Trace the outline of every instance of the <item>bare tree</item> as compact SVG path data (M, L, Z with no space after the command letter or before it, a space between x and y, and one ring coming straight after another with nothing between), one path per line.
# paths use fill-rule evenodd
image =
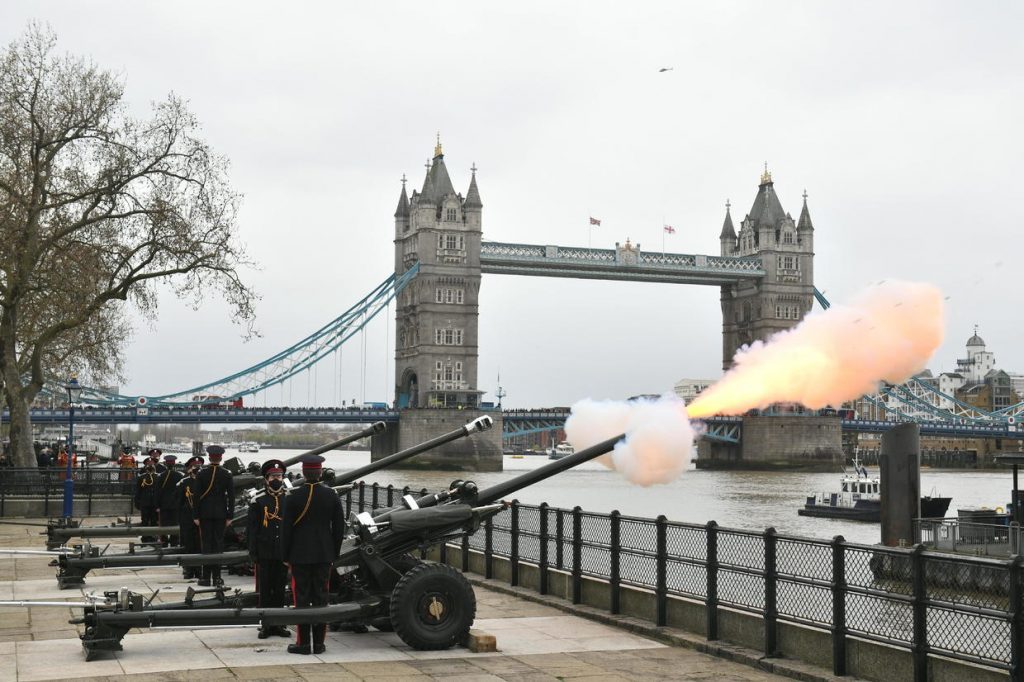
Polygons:
M235 321L252 324L254 294L237 272L249 262L235 235L239 195L229 187L226 162L198 137L198 122L175 94L153 104L151 117L142 121L130 115L123 99L123 85L114 75L79 57L56 54L56 38L49 29L33 25L0 56L0 382L11 411L11 438L16 466L34 466L29 409L53 368L78 369L99 375L118 371L122 334L111 325L123 326L124 301L148 316L155 315L158 284L170 284L179 297L189 297L196 305L213 291L230 303Z

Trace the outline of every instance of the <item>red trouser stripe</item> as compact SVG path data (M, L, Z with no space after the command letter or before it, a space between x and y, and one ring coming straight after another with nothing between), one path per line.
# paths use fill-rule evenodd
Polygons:
M294 575L292 575L291 580L291 584L293 595L293 606L297 607L297 593ZM304 644L302 640L302 625L296 626L297 642L296 642L298 646L302 646Z

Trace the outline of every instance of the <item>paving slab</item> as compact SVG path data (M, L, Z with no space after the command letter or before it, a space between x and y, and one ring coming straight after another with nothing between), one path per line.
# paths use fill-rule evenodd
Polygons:
M86 662L81 646L76 642L55 642L51 640L18 642L16 652L18 682L32 682L37 680L68 679L101 675L120 675L125 672L121 664L117 659L98 660Z

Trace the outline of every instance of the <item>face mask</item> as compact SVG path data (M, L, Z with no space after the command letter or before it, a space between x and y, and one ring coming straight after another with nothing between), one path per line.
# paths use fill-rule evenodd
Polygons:
M268 485L271 490L276 491L280 490L283 485L283 481L278 479L273 479L268 482Z

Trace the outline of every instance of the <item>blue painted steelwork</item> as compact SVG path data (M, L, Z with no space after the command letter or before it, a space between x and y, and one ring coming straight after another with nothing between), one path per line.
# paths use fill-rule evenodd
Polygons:
M618 250L489 242L483 242L481 246L481 269L482 273L558 277L713 285L717 286L734 283L741 280L754 280L767 276L760 258L736 258L715 256L632 251L636 256L634 263L628 258L620 259Z
M159 423L183 424L196 423L208 424L223 423L247 424L252 423L330 423L367 424L379 421L394 423L399 421L399 411L392 409L323 408L273 408L213 409L182 406L158 406L125 408L113 407L77 408L75 414L76 423L108 424ZM32 423L66 423L70 414L67 409L33 409L31 413ZM9 415L5 411L2 416L7 419Z
M361 330L394 299L420 271L417 263L399 277L392 275L354 305L329 323L293 345L255 365L213 382L175 393L156 396L147 396L141 401L138 396L126 396L88 388L83 391L81 402L99 406L139 406L144 407L196 405L213 402L227 402L262 391L279 384L309 368L332 353ZM60 396L62 387L55 384L45 390L52 395Z
M815 298L823 310L828 310L831 306L830 302L826 299L822 292L817 289L817 287L814 287L814 294Z

